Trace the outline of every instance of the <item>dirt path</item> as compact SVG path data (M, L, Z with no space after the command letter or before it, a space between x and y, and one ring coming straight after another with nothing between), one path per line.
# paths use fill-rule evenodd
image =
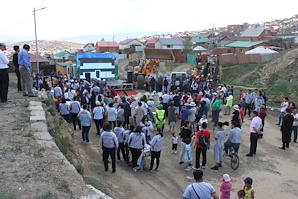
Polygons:
M249 149L249 127L250 121L247 119L243 125L243 143L240 150L240 167L235 171L231 169L229 159L226 157L223 164L223 168L216 172L209 169L213 166L213 149L210 149L207 154L207 167L204 171L204 180L212 184L219 193L219 186L222 180L222 175L226 173L230 174L234 184L234 189L232 193L232 198L236 196L236 192L243 187L243 179L248 176L254 178L254 187L256 194L256 198L270 198L274 199L287 198L295 198L296 195L294 185L298 183L298 174L296 170L297 159L293 158L298 147L298 144L291 144L289 150L283 151L278 148L281 144L281 136L273 118L269 117L268 121L266 122L264 139L259 141L257 155L253 158L245 156ZM191 172L184 172L184 166L178 164L178 154L171 154L171 135L165 132L164 139L164 144L161 157L160 171L152 173L148 172L148 161L145 171L133 172L131 167L122 162L117 162L117 171L114 175L110 171L105 173L101 155L102 151L99 145L99 138L95 133L95 129L93 126L90 132L90 138L93 143L92 145L85 145L81 143L80 131L76 131L75 136L80 153L84 158L88 170L86 175L91 175L96 177L110 189L110 195L114 198L180 198L185 188L190 182L185 180L187 176L192 176ZM223 121L229 120L228 116L221 116L220 120ZM214 140L212 140L212 147L214 144ZM150 157L146 160L150 161ZM178 133L178 126L176 130Z

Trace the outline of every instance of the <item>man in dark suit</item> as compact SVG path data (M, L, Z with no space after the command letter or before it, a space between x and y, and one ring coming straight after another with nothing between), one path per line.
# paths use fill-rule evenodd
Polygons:
M285 147L289 148L289 144L291 137L291 133L294 120L294 118L292 114L291 116L290 110L288 107L285 112L285 115L282 121L281 129L283 146L279 148L285 150Z
M92 95L90 99L91 109L93 110L96 105L96 101L102 102L100 101L102 101L102 97L100 96L99 92L94 92L96 93L92 92Z
M131 98L128 98L124 104L123 103L124 112L124 116L125 120L123 125L124 127L129 124L129 118L131 115L131 109L130 105L132 101Z
M17 82L18 87L18 91L22 91L21 86L20 74L19 69L18 58L18 54L20 50L19 46L17 45L16 45L12 48L14 48L15 52L13 56L13 63L15 68L15 72L17 76L18 80L18 84Z

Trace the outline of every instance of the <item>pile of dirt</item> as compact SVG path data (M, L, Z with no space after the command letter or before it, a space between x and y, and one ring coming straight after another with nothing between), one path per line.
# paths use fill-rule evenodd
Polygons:
M261 72L262 73L261 78L261 82L267 85L270 83L269 79L274 77L271 76L280 73L285 75L291 73L292 71L285 70L289 67L289 66L298 64L298 48L296 48L292 50L287 52L286 54L279 58L275 60L270 62L264 66ZM273 78L276 79L277 80L278 78ZM289 79L286 80L289 81Z

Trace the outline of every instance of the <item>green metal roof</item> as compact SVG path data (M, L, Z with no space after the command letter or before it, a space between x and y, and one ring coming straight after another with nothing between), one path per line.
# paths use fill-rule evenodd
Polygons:
M75 63L71 62L56 62L56 64L62 66L62 67L66 67L71 65Z
M259 44L263 43L263 41L251 42L253 41L238 41L225 45L225 47L229 47L240 48L249 48Z
M208 43L209 41L209 39L204 37L193 37L194 42L199 43Z
M65 51L61 51L63 52L59 52L53 55L56 57L61 57L69 53Z

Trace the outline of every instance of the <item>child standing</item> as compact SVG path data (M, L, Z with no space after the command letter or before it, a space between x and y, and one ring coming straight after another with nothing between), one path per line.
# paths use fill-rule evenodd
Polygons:
M252 185L253 181L252 178L248 177L244 179L244 184L245 182L244 187L244 189L243 189L245 193L246 197L246 199L254 199L254 191Z
M234 199L245 199L245 194L244 190L239 190L237 193L237 197Z
M173 153L177 154L177 149L178 141L179 137L174 133L172 135L172 149L171 153L173 154Z
M232 183L229 175L228 174L224 174L223 177L223 181L220 187L220 193L221 191L220 199L230 199L230 192L232 188Z
M186 138L185 141L186 144L185 149L186 153L185 154L185 158L186 166L185 171L191 171L192 154L191 144L189 143L191 143L191 139L190 138Z

